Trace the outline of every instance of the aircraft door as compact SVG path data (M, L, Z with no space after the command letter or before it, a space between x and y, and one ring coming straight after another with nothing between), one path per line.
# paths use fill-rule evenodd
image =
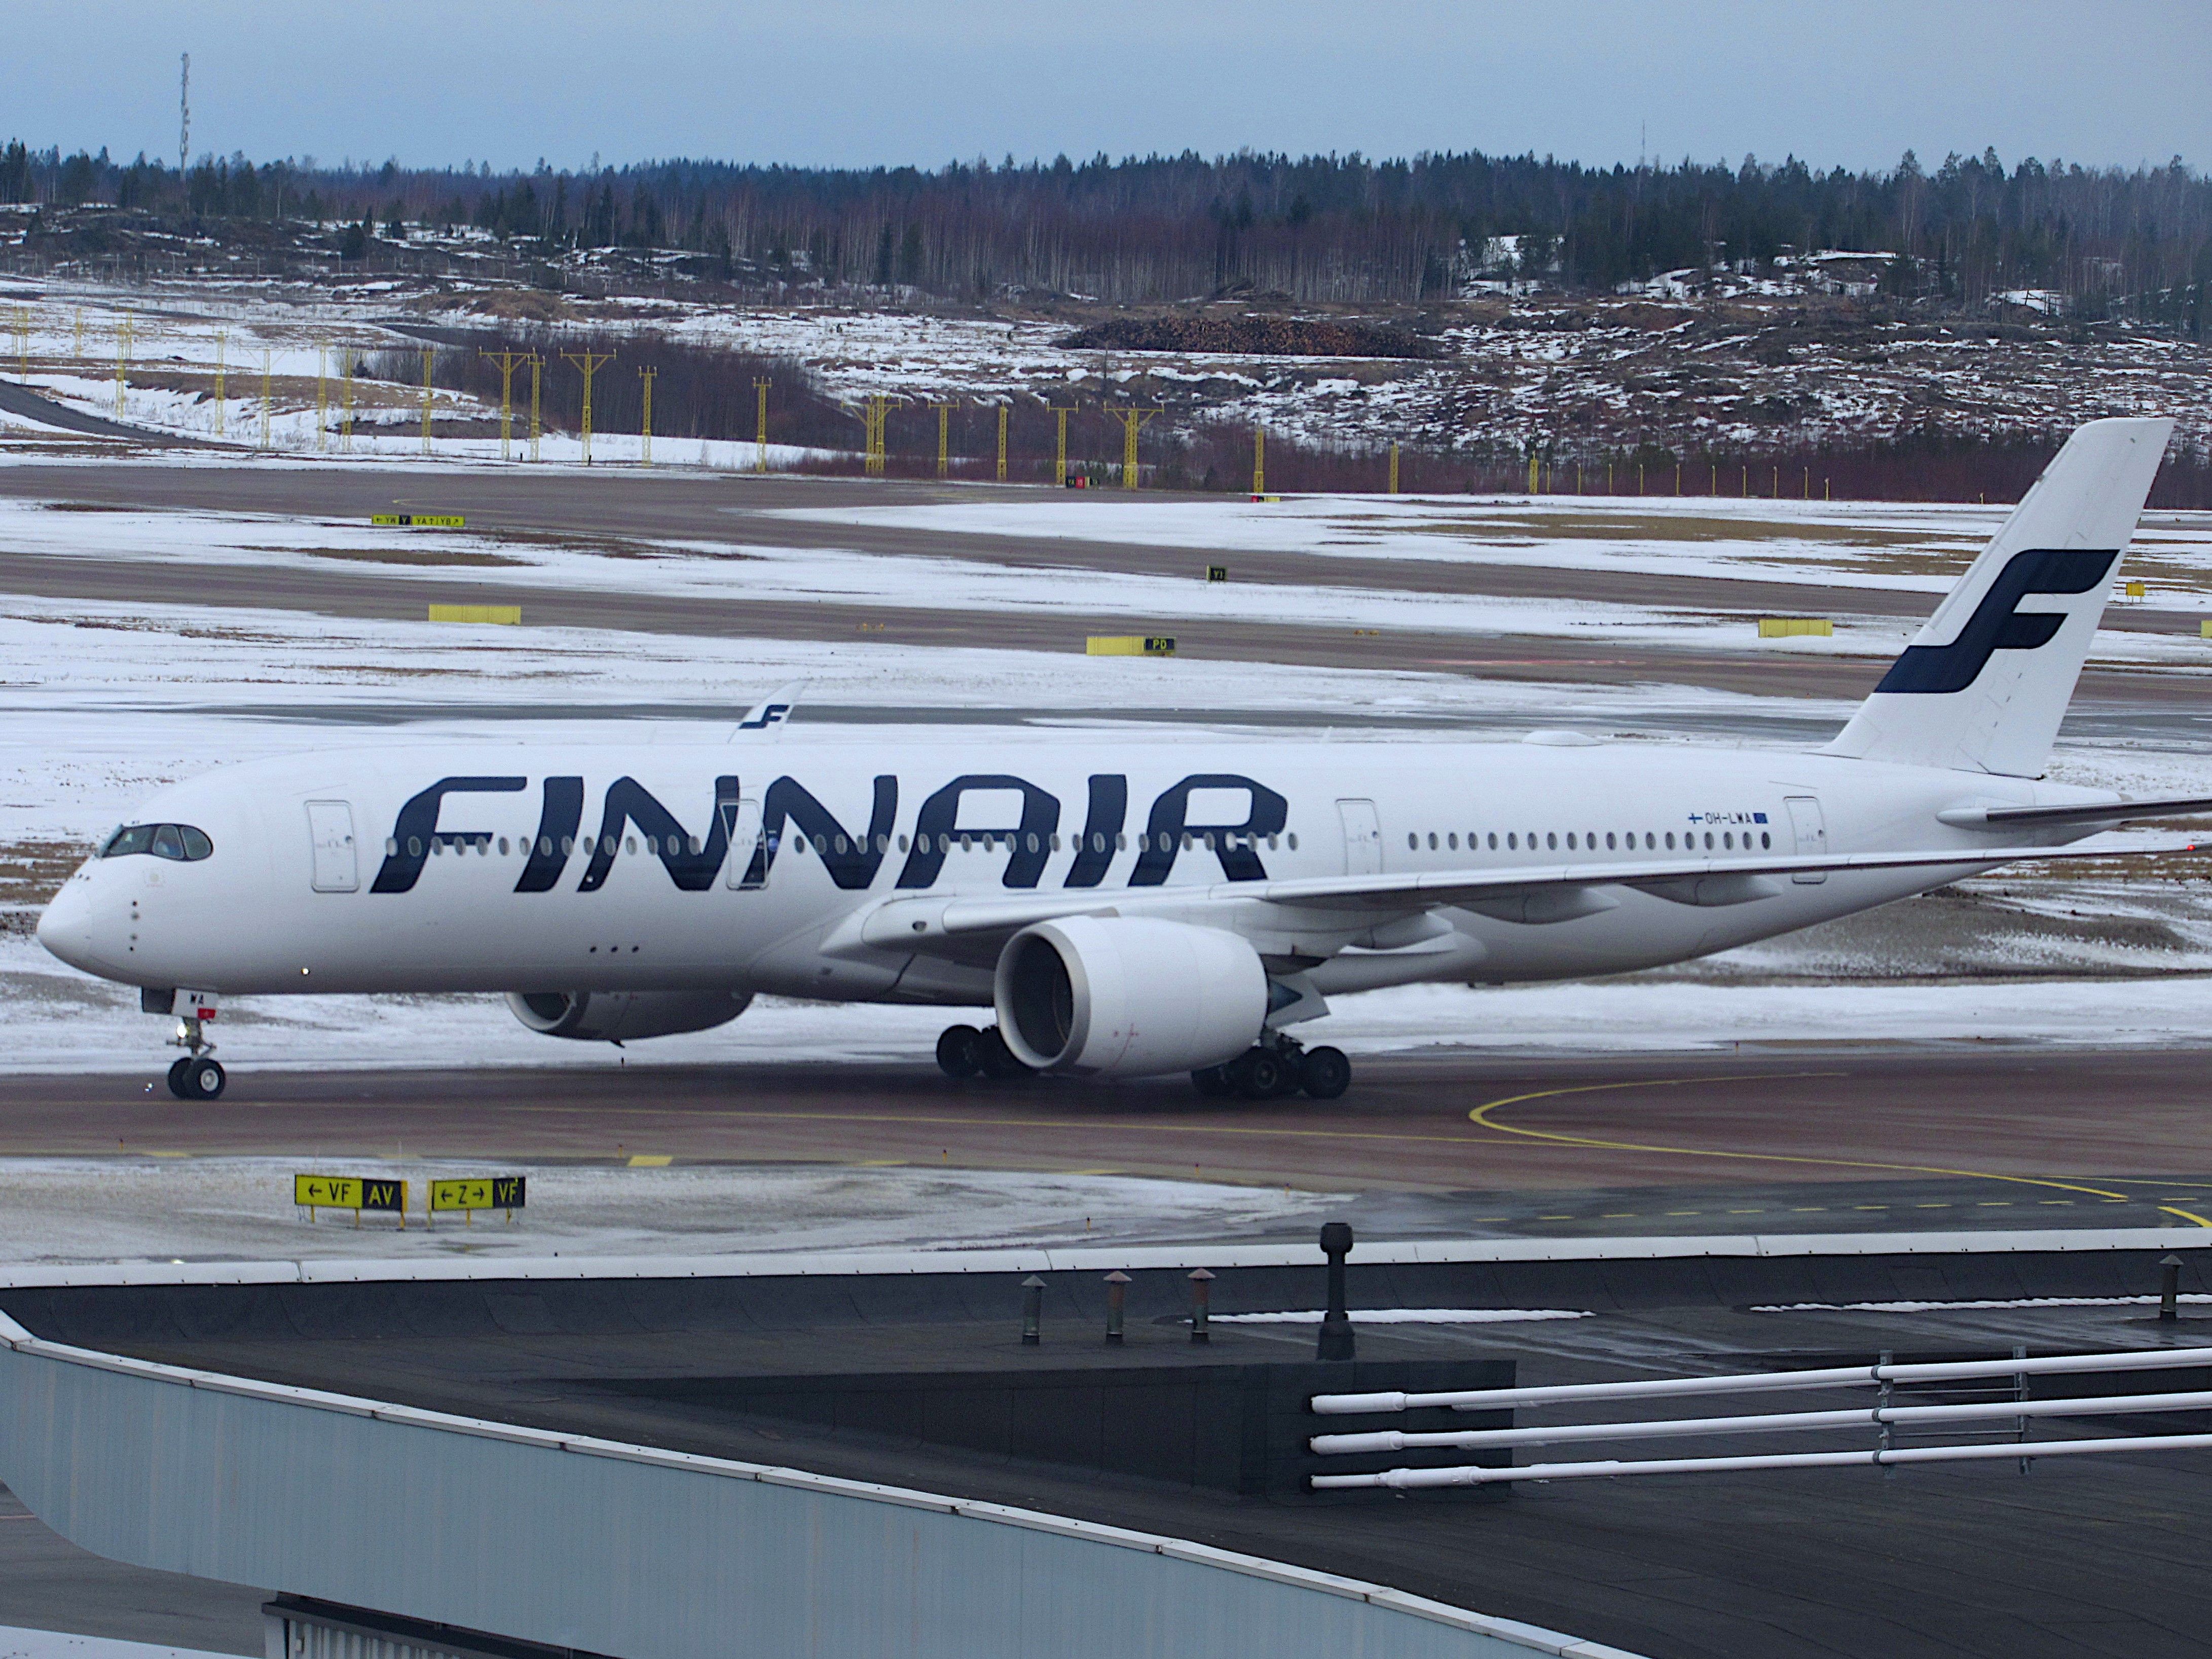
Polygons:
M1828 846L1824 815L1817 798L1792 797L1784 799L1795 836L1795 851L1798 855L1826 856ZM1826 881L1826 872L1797 872L1792 879L1800 884L1816 884Z
M731 889L742 889L759 884L747 880L761 834L762 815L760 800L756 797L743 797L732 805L726 805L723 809L728 815L728 853L726 866L726 884Z
M350 805L346 801L315 800L306 803L312 848L312 886L314 892L351 893L358 890L358 865Z
M1382 865L1382 839L1377 812L1374 802L1369 799L1340 799L1337 803L1343 828L1344 843L1344 874L1359 875L1381 873Z

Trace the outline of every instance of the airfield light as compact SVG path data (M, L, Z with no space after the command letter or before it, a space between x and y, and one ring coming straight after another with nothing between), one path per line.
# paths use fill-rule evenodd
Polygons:
M642 411L641 419L641 464L648 469L652 465L652 410L653 382L659 371L656 368L643 368L637 371L641 385Z

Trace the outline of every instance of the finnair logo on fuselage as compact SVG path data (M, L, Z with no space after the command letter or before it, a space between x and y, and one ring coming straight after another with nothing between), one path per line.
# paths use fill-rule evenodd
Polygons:
M2016 605L2030 594L2073 595L2088 592L2103 580L2118 555L2118 550L2025 550L2008 559L1955 639L1944 646L1909 646L1875 688L1878 692L1942 694L1964 690L1973 684L1996 650L2037 650L2055 638L2067 617L2064 612L2017 612Z
M695 832L632 777L617 778L604 790L597 833L583 836L586 779L551 775L539 780L537 829L522 844L526 861L513 890L522 893L552 891L580 851L586 864L574 891L591 892L604 887L628 832L634 827L679 890L708 890L732 854L746 861L736 884L758 889L794 831L841 890L870 888L890 856L902 858L894 887L921 891L935 885L952 850L979 844L1006 849L1004 887L1036 889L1059 846L1063 803L1053 793L1014 775L961 775L921 801L910 835L894 836L902 787L895 774L874 777L867 824L848 826L793 777L779 776L761 793L756 824L735 775L717 776L702 834ZM1151 804L1127 883L1134 888L1165 884L1180 855L1194 852L1215 858L1225 881L1264 880L1259 844L1285 831L1288 813L1285 797L1243 775L1195 774L1162 790ZM411 892L434 851L489 848L497 831L447 827L441 822L447 796L526 793L531 781L520 775L445 777L414 795L399 809L371 893ZM1090 775L1083 827L1066 844L1074 854L1062 884L1071 889L1102 885L1115 855L1130 848L1127 775ZM1018 799L1012 823L961 823L963 799L971 793ZM1193 821L1192 797L1200 792L1241 796L1242 809Z

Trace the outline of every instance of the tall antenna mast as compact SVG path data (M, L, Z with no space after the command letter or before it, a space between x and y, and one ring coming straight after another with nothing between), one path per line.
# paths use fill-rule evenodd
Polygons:
M180 86L179 176L183 175L188 168L190 130L189 86L190 53L181 55Z

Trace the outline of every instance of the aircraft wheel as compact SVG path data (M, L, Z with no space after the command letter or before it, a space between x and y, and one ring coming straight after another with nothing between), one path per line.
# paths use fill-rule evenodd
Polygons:
M1283 1092L1289 1072L1283 1057L1270 1048L1255 1048L1231 1063L1227 1069L1232 1086L1246 1099L1257 1101L1271 1098Z
M190 1098L185 1085L185 1072L191 1063L191 1056L183 1056L175 1060L167 1070L167 1087L173 1097L181 1100Z
M1009 1080L1031 1074L1031 1069L1013 1054L997 1028L994 1026L979 1032L975 1047L978 1066L983 1075L994 1080Z
M220 1097L226 1086L227 1078L223 1066L211 1059L203 1057L189 1060L181 1076L183 1098L198 1101L212 1101Z
M1190 1075L1193 1085L1201 1096L1211 1098L1226 1097L1235 1092L1235 1086L1229 1078L1227 1066L1215 1066L1193 1071Z
M1352 1071L1348 1058L1337 1048L1322 1046L1306 1051L1302 1058L1298 1081L1306 1094L1316 1099L1329 1100L1340 1097L1347 1091Z
M963 1079L975 1075L981 1068L979 1048L982 1033L975 1028L963 1025L954 1025L945 1030L938 1040L935 1052L937 1063L947 1077L955 1079Z

